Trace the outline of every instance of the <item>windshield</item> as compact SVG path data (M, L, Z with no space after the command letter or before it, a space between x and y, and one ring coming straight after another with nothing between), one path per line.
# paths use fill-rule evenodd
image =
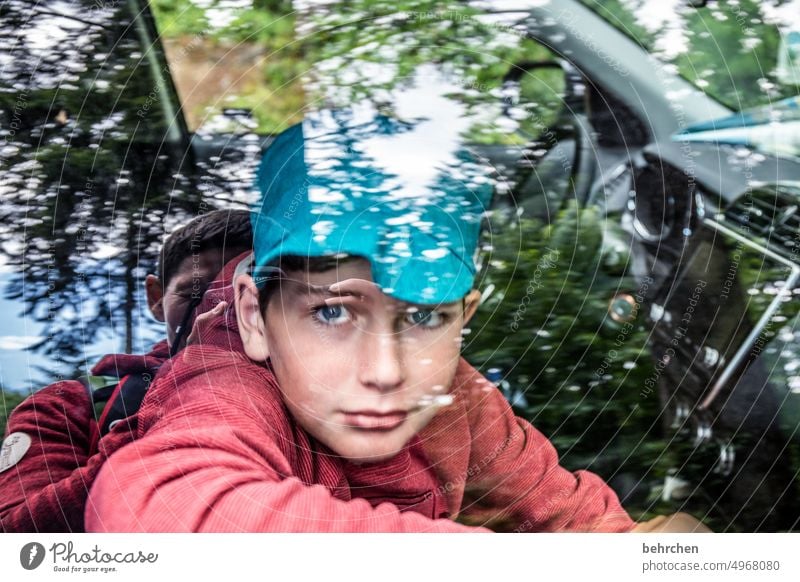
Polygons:
M585 5L632 38L662 62L674 65L679 73L698 88L735 111L769 103L800 93L800 1L796 0L734 0L727 2L691 2L684 0L581 0Z
M796 311L782 311L773 336L764 336L759 380L776 379L757 408L739 388L715 422L712 439L707 417L686 416L718 375L773 304L775 289L792 282L761 257L744 260L739 246L683 224L701 176L722 176L721 163L756 173L765 158L690 143L672 165L651 157L651 147L680 127L728 112L714 103L683 111L695 98L670 70L654 79L646 57L593 15L579 31L555 17L578 6L578 0L435 1L309 0L60 0L43 7L32 0L5 0L0 25L0 247L0 307L5 315L0 341L0 427L19 396L55 381L85 375L105 353L146 353L166 335L164 301L150 297L165 242L177 227L217 210L245 209L257 199L256 168L288 127L317 118L362 127L357 142L351 133L321 142L341 152L335 162L314 157L291 177L300 183L278 215L289 221L304 199L327 212L313 220L315 245L343 235L339 208L366 208L362 192L380 193L390 210L359 225L350 255L372 239L379 267L391 284L428 297L440 276L426 272L424 285L395 268L412 258L409 231L430 228L428 216L469 206L469 198L440 204L439 191L451 192L492 190L493 202L464 216L482 222L474 282L481 304L459 339L464 357L500 389L519 416L531 421L558 449L561 464L569 470L589 469L608 481L635 520L684 510L700 517L716 531L796 530L800 485L796 479L799 378L794 354ZM708 93L737 111L796 93L798 65L790 36L800 0L757 4L749 0L694 9L676 0L583 1ZM715 280L729 297L711 333L698 314L691 331L676 332L701 276L711 290ZM797 216L794 193L780 207L764 194L742 212L750 225L774 222L789 233ZM191 301L209 282L193 237L181 243L184 286L174 284L175 296ZM457 240L451 229L440 228L418 255L434 261ZM759 434L778 410L783 415L768 439ZM748 436L739 431L741 418L758 414ZM671 343L685 336L697 343L679 348ZM698 345L708 335L717 345Z

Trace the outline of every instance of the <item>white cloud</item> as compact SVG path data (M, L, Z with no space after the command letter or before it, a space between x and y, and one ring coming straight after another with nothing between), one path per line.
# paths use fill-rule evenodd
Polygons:
M31 346L43 339L41 336L0 336L0 350L22 350Z

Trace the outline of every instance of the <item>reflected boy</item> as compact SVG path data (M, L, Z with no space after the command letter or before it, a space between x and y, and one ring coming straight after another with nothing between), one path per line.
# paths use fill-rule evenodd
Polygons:
M516 418L500 392L459 357L462 329L477 308L475 253L481 220L492 192L485 168L461 150L425 154L418 164L397 165L385 155L397 137L415 128L388 118L322 115L281 133L265 154L259 176L261 200L253 217L254 255L238 265L232 291L236 302L203 337L163 369L140 410L139 439L111 456L93 487L86 526L93 531L414 531L447 532L488 531L471 525L503 524L504 529L523 531L631 531L635 525L609 487L594 474L561 469L553 446L526 421ZM481 490L479 498L468 500L467 490Z

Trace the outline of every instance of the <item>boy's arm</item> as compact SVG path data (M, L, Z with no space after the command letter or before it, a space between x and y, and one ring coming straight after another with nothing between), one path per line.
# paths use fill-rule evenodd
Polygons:
M14 410L8 421L7 434L23 433L30 438L30 446L17 463L0 472L0 532L80 532L84 531L83 510L89 487L104 458L102 452L89 458L89 432L91 412L85 386L75 381L66 381L51 385L30 396ZM122 442L131 439L115 431L106 438Z
M255 366L240 362L241 366L212 370L191 379L171 374L155 382L140 413L141 438L110 456L91 489L86 514L87 531L154 531L381 532L392 531L427 532L477 531L445 519L433 520L412 512L401 512L388 502L374 508L365 500L341 501L322 485L307 485L296 478L278 443L281 438L292 438L281 424L282 409L265 397L270 387L264 385L264 376L251 372ZM203 362L203 348L188 347L183 357ZM212 356L204 362L213 368Z
M685 513L657 517L647 522L635 523L621 506L617 496L601 478L588 471L569 472L558 464L558 456L550 441L528 422L515 416L509 404L499 391L462 359L458 371L458 383L466 400L472 441L468 476L460 521L504 531L582 531L650 533L700 533L712 531L692 516Z
M550 441L528 422L515 416L510 406L498 389L481 377L479 373L462 361L458 376L471 378L460 388L467 402L467 412L472 439L469 469L460 521L507 531L575 531L628 532L636 525L621 506L616 495L605 482L596 475L587 471L569 472L558 464L558 456Z
M711 529L694 517L684 512L679 512L674 514L658 516L648 521L638 523L631 533L713 533Z

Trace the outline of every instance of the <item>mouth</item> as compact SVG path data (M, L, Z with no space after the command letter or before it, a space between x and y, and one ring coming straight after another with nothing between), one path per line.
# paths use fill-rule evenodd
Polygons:
M383 431L389 431L395 429L405 422L408 413L400 410L383 413L366 410L368 411L342 412L343 420L343 424L348 427L364 430Z

